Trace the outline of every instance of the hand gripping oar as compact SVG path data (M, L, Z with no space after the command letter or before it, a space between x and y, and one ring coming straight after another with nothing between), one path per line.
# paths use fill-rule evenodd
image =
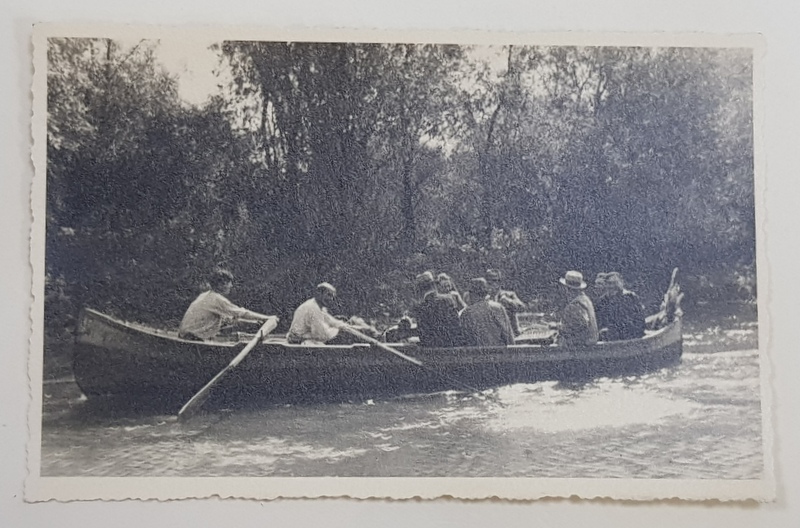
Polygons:
M339 328L358 338L378 347L435 374L455 385L470 392L478 394L482 394L480 390L443 373L435 370L427 366L417 359L402 353L394 348L351 327L345 324L340 324ZM502 402L495 399L495 402L502 406Z
M257 333L247 344L237 356L222 370L217 374L196 394L182 407L178 414L178 419L185 419L191 417L198 410L209 395L212 389L227 373L238 365L263 338L270 333L277 327L278 321L278 317L270 317L262 326Z

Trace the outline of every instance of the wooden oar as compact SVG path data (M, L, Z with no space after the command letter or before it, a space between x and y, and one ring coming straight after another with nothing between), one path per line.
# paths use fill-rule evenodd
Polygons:
M345 324L343 324L338 327L356 337L374 345L401 358L435 374L451 383L460 387L472 393L481 394L480 390L443 373L435 370L427 366L417 359L402 353L394 348ZM495 399L495 402L503 407L503 403Z
M227 366L217 374L196 394L182 407L178 414L178 419L185 419L191 417L200 407L210 394L211 390L227 373L238 365L263 338L270 333L277 327L278 321L278 317L270 317L262 326L257 333Z
M400 352L392 347L353 328L348 325L341 325L338 327L360 339L370 343L407 361L421 367L424 367L423 363L416 359Z

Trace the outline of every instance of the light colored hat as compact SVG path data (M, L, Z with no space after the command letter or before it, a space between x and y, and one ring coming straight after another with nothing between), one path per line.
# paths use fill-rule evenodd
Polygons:
M564 277L559 279L560 283L565 286L572 289L582 290L586 288L587 286L586 282L583 279L583 274L577 271L571 270L572 271L567 271Z
M319 284L318 283L317 287L317 291L326 291L330 293L331 295L336 296L337 292L335 287L329 283L327 282L323 282Z

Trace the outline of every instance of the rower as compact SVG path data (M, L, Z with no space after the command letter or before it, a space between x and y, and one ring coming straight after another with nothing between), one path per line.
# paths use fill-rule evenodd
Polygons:
M349 333L339 331L345 326L349 326L363 333L374 335L377 333L373 327L369 325L362 319L355 317L346 322L338 319L330 314L329 310L336 302L337 291L335 287L326 281L317 285L314 296L303 303L295 310L287 339L290 344L310 343L327 344L351 344L355 341Z
M209 278L209 289L201 294L191 303L186 312L179 327L179 337L186 339L201 340L212 339L218 335L224 323L240 322L261 323L275 316L269 316L240 307L234 304L226 298L232 289L233 275L226 269L216 269Z

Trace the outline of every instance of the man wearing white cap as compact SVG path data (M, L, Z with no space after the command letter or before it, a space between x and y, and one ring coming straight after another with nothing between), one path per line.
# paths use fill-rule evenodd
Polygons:
M287 337L287 341L292 344L304 343L338 345L351 344L356 341L349 333L341 331L347 327L375 336L377 331L360 318L352 317L346 322L340 320L329 314L329 309L336 301L337 289L327 281L317 285L314 296L303 303L295 310L290 328Z
M336 299L336 288L329 283L324 282L316 286L315 296L300 305L295 311L287 338L288 342L297 344L306 341L310 341L318 343L326 343L336 338L339 334L342 323L328 313L328 309Z
M575 345L589 345L597 343L599 336L594 307L590 299L585 292L587 285L579 271L567 271L564 277L559 279L560 284L566 288L567 292L571 298L562 311L562 319L559 328L558 343L566 346Z

